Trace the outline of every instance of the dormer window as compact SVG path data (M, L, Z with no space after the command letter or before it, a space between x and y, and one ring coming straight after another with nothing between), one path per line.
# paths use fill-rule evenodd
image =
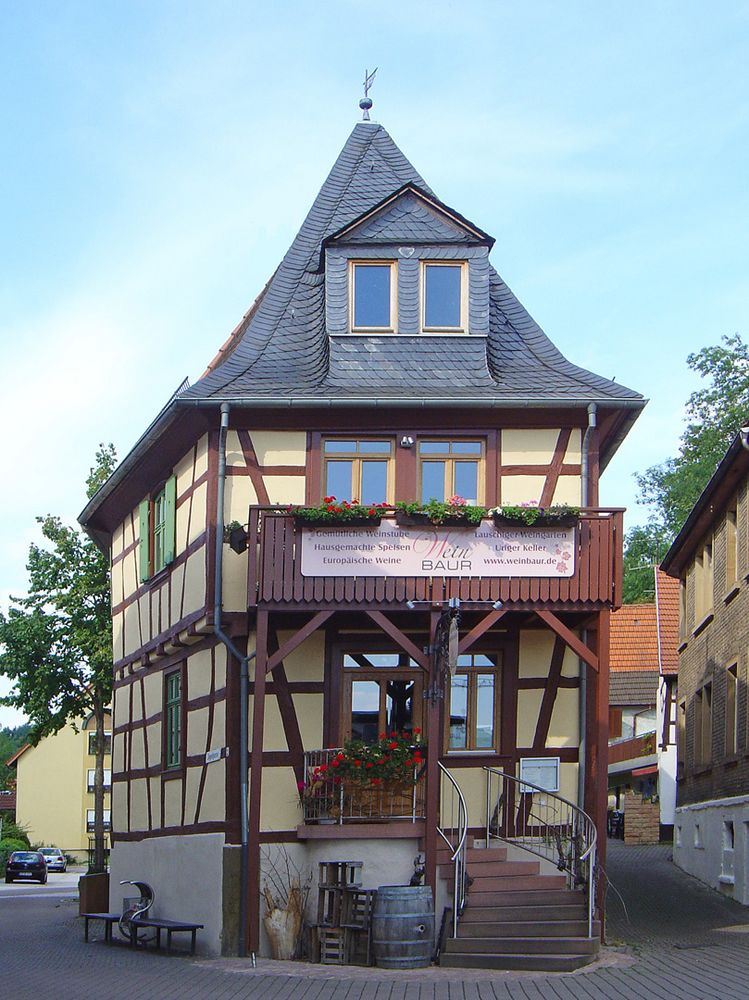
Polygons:
M466 302L466 262L424 262L422 266L422 329L426 332L462 332L465 328Z
M374 331L393 332L396 313L396 279L395 262L378 262L352 262L351 267L350 291L351 309L351 328L355 331Z

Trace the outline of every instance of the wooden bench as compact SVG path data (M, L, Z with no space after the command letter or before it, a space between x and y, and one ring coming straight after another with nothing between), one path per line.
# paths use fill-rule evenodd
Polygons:
M145 916L131 920L130 925L131 930L130 943L134 946L137 942L137 931L142 928L152 928L156 930L156 948L161 948L161 930L167 930L167 941L166 950L170 953L172 933L191 932L191 955L195 955L196 943L196 933L198 929L203 929L204 925L197 923L177 921L163 918Z
M121 917L121 913L92 912L93 913L83 913L79 915L85 919L85 926L84 939L87 943L89 939L89 922L92 920L100 920L104 922L104 939L106 943L111 943L112 939L112 928L113 924L118 923Z

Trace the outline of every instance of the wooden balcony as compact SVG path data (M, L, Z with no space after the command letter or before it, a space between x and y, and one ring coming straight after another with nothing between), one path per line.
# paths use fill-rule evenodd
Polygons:
M515 608L578 611L594 610L603 606L618 607L621 603L623 524L623 511L619 509L586 508L581 513L574 535L574 567L571 575L563 577L470 575L462 576L351 576L303 575L301 553L302 528L298 528L290 515L277 508L250 507L248 542L248 606L269 609L393 609L404 606L407 601L443 602L456 596L462 602L502 602ZM442 528L429 528L438 538Z

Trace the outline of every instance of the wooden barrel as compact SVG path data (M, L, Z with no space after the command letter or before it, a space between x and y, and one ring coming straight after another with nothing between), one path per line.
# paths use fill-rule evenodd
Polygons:
M374 954L377 966L392 969L409 969L429 966L434 946L434 906L431 887L427 886L382 886L378 888L372 918L372 938Z

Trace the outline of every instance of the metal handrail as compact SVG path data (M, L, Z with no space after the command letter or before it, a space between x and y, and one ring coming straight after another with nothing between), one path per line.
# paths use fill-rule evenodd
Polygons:
M486 843L488 847L492 838L508 842L536 855L554 862L559 870L566 873L569 888L584 886L587 894L588 924L588 936L592 938L592 930L595 895L597 830L593 819L581 808L562 796L524 779L518 778L496 768L485 766L484 770L487 774L486 797Z
M450 860L454 867L453 906L453 921L452 936L457 937L458 923L465 904L466 888L466 842L468 829L467 818L467 806L461 789L453 776L442 763L438 762L441 775L440 802L440 824L437 831L452 852ZM450 825L445 825L445 812L449 812ZM454 841L450 839L447 831L455 831Z

